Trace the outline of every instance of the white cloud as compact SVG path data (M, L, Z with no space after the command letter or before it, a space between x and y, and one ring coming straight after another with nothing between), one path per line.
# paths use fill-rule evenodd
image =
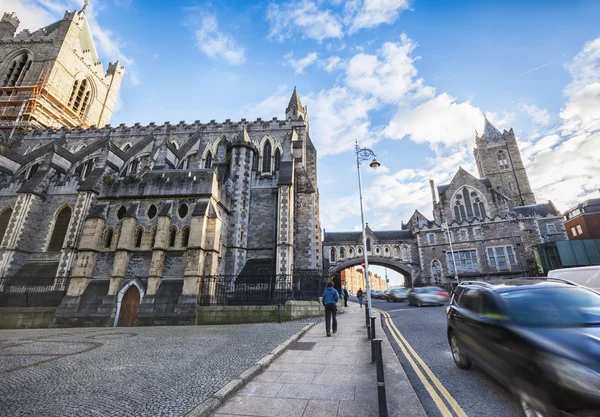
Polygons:
M480 129L483 124L483 116L480 110L469 102L457 103L455 98L443 92L436 97L414 108L401 108L383 132L386 137L394 139L402 139L405 135L410 135L410 139L418 143L454 145L474 141L475 129Z
M540 126L547 126L550 121L550 116L547 109L541 109L535 105L531 104L524 103L520 103L518 107L520 110L529 116L534 124Z
M9 10L17 13L20 23L18 30L28 29L33 32L62 18L66 10L81 10L82 2L75 0L60 1L46 0L5 0L1 11ZM105 64L109 61L119 60L121 64L125 66L128 74L125 78L130 80L133 85L138 85L140 81L140 75L136 68L134 59L124 52L124 44L117 35L100 24L97 18L101 8L95 1L90 3L86 11L86 15L97 49Z
M244 115L249 121L258 117L264 118L271 117L283 117L285 114L285 110L292 94L293 89L285 85L281 85L277 87L277 91L260 102L249 105L244 109Z
M285 66L286 65L294 69L296 74L303 74L305 69L316 62L319 55L315 52L308 53L304 58L298 59L294 59L293 52L290 52L284 56L286 60Z
M566 67L572 77L572 81L566 86L564 91L567 96L572 96L590 84L600 81L600 38L595 39L586 43L583 48Z
M412 52L418 45L402 33L400 42L387 42L377 51L377 55L359 53L350 60L346 70L346 83L362 93L371 95L386 102L397 102L405 98L409 93L419 96L433 96L433 89L423 85L423 79L416 79L417 73L414 63L420 57L413 57Z
M332 72L337 70L343 67L343 65L340 57L336 56L331 56L326 60L321 62L321 64L327 73L328 72Z
M242 65L245 61L245 49L237 43L233 37L219 31L216 15L208 13L202 13L200 21L198 25L200 29L196 29L195 36L199 49L208 56L212 58L219 58L224 60L230 65Z
M292 2L285 5L281 5L274 3L269 4L266 17L271 25L270 32L268 36L269 39L281 42L288 38L293 37L297 31L305 38L309 38L321 42L326 39L331 38L339 38L343 37L342 25L338 16L328 10L320 10L315 2L307 1L305 2Z
M408 0L352 0L345 3L345 21L349 27L349 31L351 34L363 28L369 28L377 26L384 23L391 24L397 19L400 12L409 8Z

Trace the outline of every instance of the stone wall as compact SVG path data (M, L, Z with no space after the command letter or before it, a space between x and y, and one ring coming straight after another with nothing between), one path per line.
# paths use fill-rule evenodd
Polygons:
M51 325L53 316L56 310L54 307L0 307L0 329L36 328L47 328Z

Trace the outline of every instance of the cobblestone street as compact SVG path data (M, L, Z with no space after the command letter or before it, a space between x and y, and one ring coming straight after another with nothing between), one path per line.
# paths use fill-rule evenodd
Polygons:
M0 415L12 416L183 416L240 373L305 326L305 322L273 323L216 326L109 328L48 329L28 330L0 330Z

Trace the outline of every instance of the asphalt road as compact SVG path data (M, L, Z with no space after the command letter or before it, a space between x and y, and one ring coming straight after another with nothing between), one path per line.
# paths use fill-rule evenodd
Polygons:
M374 307L388 313L392 321L406 341L427 366L450 396L446 397L413 355L412 362L405 355L384 320L384 327L388 338L392 344L428 416L443 417L442 413L430 391L433 389L437 395L439 404L440 398L452 416L487 417L524 417L518 403L504 387L475 366L469 370L458 369L454 364L446 336L446 325L445 306L421 307L408 306L406 302L390 302L374 299L373 303ZM410 350L399 335L395 336L405 345L404 350L410 354ZM448 398L453 398L460 407L452 407ZM423 382L421 376L428 380L429 390ZM413 363L420 369L420 376L414 368ZM460 409L465 412L460 414Z

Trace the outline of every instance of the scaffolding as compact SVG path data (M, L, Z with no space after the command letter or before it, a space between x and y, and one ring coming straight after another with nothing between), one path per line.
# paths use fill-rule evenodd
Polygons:
M11 140L17 130L27 131L33 129L59 128L63 126L70 128L78 126L88 127L79 115L67 106L60 98L55 96L50 90L56 74L50 80L50 70L43 68L34 84L21 86L0 87L0 130L10 131L7 139Z

